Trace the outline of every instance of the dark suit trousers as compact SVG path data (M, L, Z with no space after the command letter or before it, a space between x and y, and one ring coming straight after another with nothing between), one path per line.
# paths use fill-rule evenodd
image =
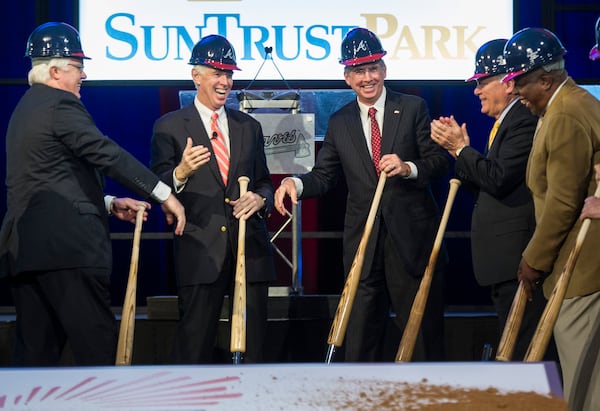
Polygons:
M383 342L386 326L390 316L390 305L395 313L395 322L402 333L408 320L414 297L419 287L423 273L409 273L404 270L395 248L396 246L388 234L382 221L378 236L373 265L368 275L360 280L348 325L346 339L345 361L354 362L394 361L393 357L383 358ZM432 281L429 298L413 355L413 361L442 361L444 356L444 330L442 284L442 272L436 272ZM395 347L399 345L399 340L394 342ZM416 238L405 241L420 241Z
M79 366L106 365L115 365L117 334L116 320L111 310L109 290L110 280L108 270L86 269L72 269L43 272L33 272L23 273L11 278L11 287L17 315L17 327L15 349L15 364L25 366L54 366L59 364L65 343L69 342L75 363Z
M215 362L214 354L217 329L225 294L233 294L234 265L231 257L215 283L179 287L178 294L179 313L180 317L173 348L173 361L178 364L209 364ZM241 355L245 363L255 363L263 361L263 350L266 333L267 315L268 287L267 283L251 283L247 282L246 353Z

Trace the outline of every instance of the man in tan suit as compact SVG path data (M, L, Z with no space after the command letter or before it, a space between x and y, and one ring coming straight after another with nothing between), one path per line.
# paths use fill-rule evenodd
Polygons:
M593 194L596 188L593 165L600 161L600 102L571 79L564 68L564 55L566 51L558 38L549 30L538 28L527 28L516 33L508 42L503 52L510 72L502 81L515 80L515 89L521 100L532 112L540 117L528 163L526 182L533 195L537 225L533 236L523 253L518 273L529 297L536 287L543 286L546 297L550 295L573 247L582 222L580 215L585 198ZM562 369L565 398L570 398L570 393L578 377L576 373L577 365L592 335L594 321L600 314L600 254L597 249L600 238L600 222L593 220L579 255L554 331ZM590 409L600 409L600 398L596 397Z

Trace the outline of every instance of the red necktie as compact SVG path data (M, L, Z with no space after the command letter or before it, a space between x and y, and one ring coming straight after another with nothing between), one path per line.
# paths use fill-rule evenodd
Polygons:
M228 178L229 162L229 155L225 141L224 137L218 125L218 113L214 112L211 117L211 130L212 132L211 141L218 165L222 179L224 184L227 185Z
M372 156L375 168L378 176L380 174L380 170L379 165L381 154L381 136L379 127L376 118L375 114L377 110L373 107L370 107L368 111L368 115L371 121L371 140Z

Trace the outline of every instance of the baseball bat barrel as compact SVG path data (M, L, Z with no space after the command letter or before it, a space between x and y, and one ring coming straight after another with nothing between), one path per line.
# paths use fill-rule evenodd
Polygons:
M580 252L591 222L590 218L586 218L583 222L576 238L575 244L569 255L566 263L556 283L543 312L524 359L525 362L537 362L542 360L547 348L553 332L559 313L561 307L566 294L571 277ZM600 185L598 185L594 194L595 197L600 197Z
M387 176L385 172L381 171L379 179L359 244L343 288L329 334L327 341L329 345L326 357L326 362L330 363L333 358L335 352L335 348L342 345L352 307L356 293L362 269L364 263L365 253L374 222L379 206Z
M498 361L511 361L521 325L527 301L525 290L522 282L519 282L518 288L515 294L503 331L498 347L495 359Z
M434 242L431 254L418 290L415 296L407 324L404 330L402 338L396 356L396 362L407 362L411 360L426 306L430 288L438 257L452 206L461 181L457 179L451 179L448 196L437 233Z
M241 354L245 353L246 349L246 280L245 257L245 245L246 223L245 219L239 218L237 258L232 312L231 323L231 328L230 351L233 355L233 362L238 365L241 361ZM240 198L247 192L249 177L242 176L237 179L240 187Z
M130 365L132 358L133 344L135 324L136 300L137 282L137 276L139 257L139 249L143 219L145 209L145 205L140 205L136 215L136 220L133 239L132 254L129 273L122 313L117 348L116 361L116 365Z

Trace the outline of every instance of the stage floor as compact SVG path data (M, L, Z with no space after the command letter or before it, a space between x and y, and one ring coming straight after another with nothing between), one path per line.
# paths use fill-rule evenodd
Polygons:
M269 297L268 339L265 349L265 360L269 363L319 363L325 360L327 349L327 338L336 309L339 295L312 295L303 296ZM137 307L133 355L133 365L165 365L169 364L171 346L177 323L177 301L175 296L157 296L148 298L147 306ZM447 361L480 361L485 344L496 345L499 340L496 315L488 307L446 307L444 338ZM0 307L0 367L10 366L14 336L15 316L13 307ZM230 337L229 306L227 300L223 305L213 360L217 364L231 364L231 356L229 349ZM386 333L384 351L390 359L394 359L401 335L393 321L389 321ZM335 361L343 362L343 349L337 349ZM66 366L71 364L68 349L63 362ZM118 318L120 312L120 308L114 308Z

